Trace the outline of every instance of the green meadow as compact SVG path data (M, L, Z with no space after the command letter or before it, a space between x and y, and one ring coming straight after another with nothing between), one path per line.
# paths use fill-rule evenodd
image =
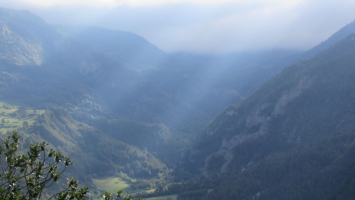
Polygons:
M102 179L92 179L93 182L96 187L100 189L105 190L111 193L114 193L118 191L119 190L129 187L129 184L125 181L119 178L115 177L108 177L110 178Z
M26 126L31 126L34 122L37 116L41 115L46 111L44 110L38 110L23 108L3 103L5 102L0 102L0 133L5 133L9 131L17 130L21 128L26 128Z

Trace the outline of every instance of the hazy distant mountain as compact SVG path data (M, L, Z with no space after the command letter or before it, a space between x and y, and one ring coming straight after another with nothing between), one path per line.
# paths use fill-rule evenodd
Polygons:
M0 52L0 60L8 65L21 66L40 66L43 68L61 68L62 72L76 76L75 78L80 78L84 81L95 81L101 78L114 67L116 72L120 68L120 73L126 73L120 65L100 54L91 50L84 45L72 40L64 35L48 24L39 17L27 11L17 11L1 8L0 11L0 22L2 33L0 39L0 43L1 47Z
M339 30L326 40L314 47L309 50L304 52L291 51L283 50L285 51L271 51L267 54L265 54L269 56L261 55L260 54L260 58L264 56L270 60L268 62L264 62L264 66L269 66L267 67L260 67L255 69L249 77L249 82L248 80L245 84L246 89L247 87L255 89L271 77L277 74L283 69L288 66L301 60L305 60L310 58L323 51L328 49L330 47L343 39L347 36L355 32L355 21L354 21ZM273 55L277 55L277 52L281 55L284 55L281 57L279 56L278 59L270 59Z
M95 174L99 177L123 172L128 174L132 177L153 177L160 173L168 174L168 167L147 151L143 151L144 147L138 148L120 141L117 133L114 138L110 136L109 125L100 130L95 122L105 123L108 115L112 121L120 121L115 114L109 111L102 99L109 98L101 95L97 90L113 83L123 83L115 90L110 90L111 93L118 92L121 88L130 89L129 80L135 77L133 72L123 67L117 62L98 52L93 51L85 45L73 40L59 32L40 18L27 11L17 11L5 9L0 9L0 23L2 33L0 37L0 103L13 105L15 112L20 106L24 113L20 115L4 106L5 112L1 113L2 119L14 120L18 126L6 125L2 124L1 131L10 131L16 127L30 135L29 139L45 140L66 154L72 157L77 164L73 171L81 179L91 182L90 176ZM145 134L150 135L153 142L163 140L161 146L166 145L166 141L162 138L169 134L169 130L163 126L147 124L140 124L140 131L144 133L145 128L151 132ZM28 122L30 109L42 111L31 115L30 126L21 126L22 122ZM126 132L129 128L134 126L136 122L125 119L127 125L119 132ZM150 148L150 147L137 138L137 142ZM148 129L154 126L154 130Z
M285 50L224 55L166 54L141 37L132 33L96 28L86 29L80 32L62 28L60 32L30 12L0 9L0 93L1 115L5 122L0 127L2 133L16 127L29 134L29 139L46 140L54 147L73 157L73 161L78 163L72 172L89 182L92 177L98 178L125 174L129 178L147 178L160 185L171 172L167 166L174 168L178 175L188 176L180 166L184 151L207 123L225 106L240 101L248 96L265 81L299 58L300 52ZM289 156L299 157L298 149L305 153L312 152L318 155L317 147L335 156L330 158L325 155L326 161L335 162L334 158L340 157L339 166L323 164L338 171L345 158L351 157L353 111L354 65L354 51L353 36L349 38L314 58L294 65L286 69L241 103L227 107L209 124L185 158L184 166L197 173L201 168L205 176L211 180L229 183L230 187L219 184L227 190L218 189L210 193L212 200L217 193L223 195L234 188L240 192L239 184L234 185L229 182L243 178L239 172L244 171L249 180L256 180L254 174L263 166L270 171L274 165L273 156L281 156L281 163L285 164ZM328 138L341 148L339 152L324 150L322 145L327 144ZM258 177L264 183L253 192L268 195L266 185L275 184ZM318 168L311 163L309 168L312 173ZM345 139L337 138L336 131L341 132ZM222 179L225 174L232 179Z
M88 46L93 50L101 53L105 55L111 59L123 64L130 68L145 68L154 67L158 64L162 62L167 55L167 54L140 36L133 33L122 31L116 30L112 30L96 27L82 28L82 29L70 27L62 26L58 26L58 29L62 31L71 37L84 44Z
M256 91L248 98L241 103L227 107L207 126L204 132L196 141L195 145L186 158L189 167L197 169L203 168L203 175L211 178L215 174L234 175L222 178L223 183L208 195L208 199L251 199L257 197L261 199L350 199L355 197L353 190L355 178L355 172L353 168L355 161L354 153L355 129L354 123L355 99L355 35L353 34L322 53L311 59L293 65L287 68Z
M326 40L311 49L305 53L302 57L305 58L309 58L327 49L341 40L347 36L353 33L355 33L355 21L353 21L339 30Z
M1 46L0 53L1 57L0 58L3 63L19 65L39 65L43 64L44 60L48 53L53 47L55 38L61 39L60 35L51 27L46 24L42 19L28 11L17 11L1 8L0 11L0 21L1 31L0 42Z

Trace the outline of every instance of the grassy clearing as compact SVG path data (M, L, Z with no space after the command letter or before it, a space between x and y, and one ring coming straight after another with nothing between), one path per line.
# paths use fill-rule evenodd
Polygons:
M177 200L177 196L179 195L164 195L166 196L161 196L153 197L145 199L146 200L168 200L166 199L173 200Z
M111 193L115 193L118 190L125 189L123 188L129 187L129 184L121 179L116 177L108 177L110 178L102 179L92 179L93 182L97 188L105 190Z
M156 191L154 190L156 189L148 189L150 190L145 190L145 193L150 194Z
M34 122L36 117L44 113L45 111L46 110L42 110L24 109L25 108L20 109L19 107L7 104L0 102L0 133L5 133L8 131L18 130L19 129L24 127L22 126L31 126Z

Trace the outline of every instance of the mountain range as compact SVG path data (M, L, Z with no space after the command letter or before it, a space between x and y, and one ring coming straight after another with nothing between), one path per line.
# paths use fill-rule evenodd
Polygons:
M267 82L241 103L228 106L205 128L204 133L197 138L196 142L186 158L189 169L201 170L202 174L208 178L218 174L224 177L214 180L220 184L211 192L205 195L205 199L350 199L354 197L355 172L353 168L355 159L354 154L355 141L354 128L355 72L355 34L351 34L326 50L307 60L301 61L288 67Z
M0 116L2 120L0 131L3 135L16 128L23 134L27 144L33 141L43 140L72 158L75 165L69 172L94 188L93 180L118 177L131 185L130 189L143 195L179 194L179 199L350 199L355 197L353 190L355 181L354 160L354 103L355 47L354 22L341 29L327 40L307 52L288 50L278 50L220 55L200 55L185 53L166 53L136 34L97 27L82 28L50 25L29 11L18 11L0 8Z

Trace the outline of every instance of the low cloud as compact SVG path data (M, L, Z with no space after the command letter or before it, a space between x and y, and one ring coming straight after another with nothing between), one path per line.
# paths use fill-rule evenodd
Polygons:
M50 0L52 1L44 0L12 0L10 4L24 5L31 6L29 5L36 6L46 7L57 6L74 6L72 5L81 6L90 6L109 7L113 7L125 5L132 6L159 6L171 4L187 3L199 5L215 5L227 3L236 3L240 4L253 3L257 3L261 4L267 1L261 0ZM274 4L283 3L283 0L270 0L266 3L270 4ZM290 0L288 2L296 2L299 0ZM1 0L0 3L6 3L6 0Z
M183 51L220 53L234 51L251 51L276 48L283 48L305 50L319 43L341 28L355 19L355 2L351 0L338 1L334 0L325 1L321 0L292 0L288 1L278 0L226 0L222 1L204 0L173 0L169 1L157 0L152 1L130 0L104 0L100 1L88 0L69 1L61 0L46 1L14 0L4 5L19 9L28 9L42 17L49 23L56 24L65 24L89 26L93 25L113 29L125 30L139 34L154 44L166 51Z

